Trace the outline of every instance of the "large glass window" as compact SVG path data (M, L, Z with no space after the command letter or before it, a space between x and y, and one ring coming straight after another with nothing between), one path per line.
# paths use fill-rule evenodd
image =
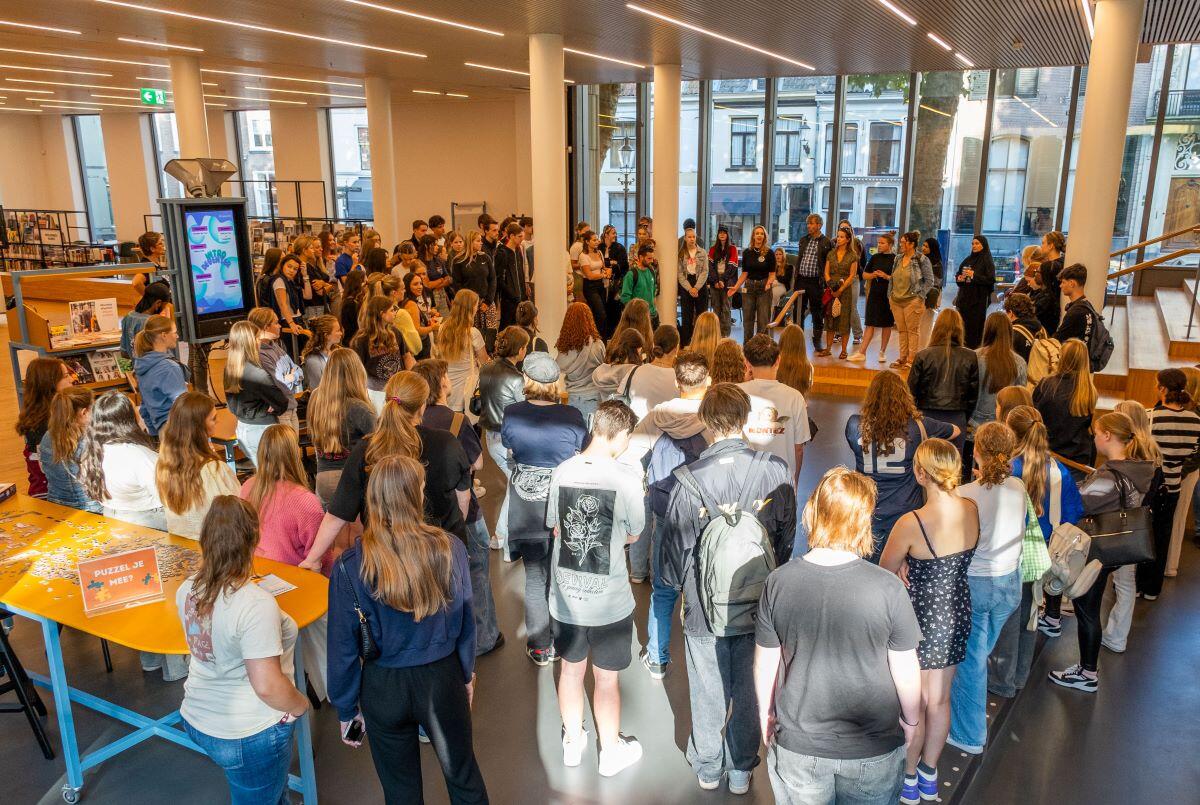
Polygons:
M109 178L100 119L99 115L79 115L72 117L78 160L83 178L83 189L91 227L90 238L95 242L113 240L116 235L109 185Z
M1200 224L1200 44L1184 44L1175 46L1166 104L1163 136L1159 151L1146 238L1154 238ZM1192 234L1182 234L1147 247L1144 259L1150 259L1200 245ZM1192 254L1172 260L1169 264L1195 266L1200 256ZM1147 117L1154 113L1148 110Z
M826 218L829 174L828 155L823 163L818 164L818 139L827 131L832 134L835 82L834 77L784 77L778 79L776 122L774 186L772 192L771 224L769 231L772 242L784 244L785 248L794 252L801 237L806 233L806 217L813 212ZM818 205L818 192L824 192L825 203Z
M637 121L637 83L614 83L580 87L577 91L575 109L578 117L574 130L576 134L575 150L577 195L575 218L586 221L599 233L608 224L615 226L622 244L630 245L636 237L638 128Z
M900 174L900 161L902 141L903 123L898 121L870 122L870 136L868 156L868 173L873 176L896 175Z
M181 198L185 196L184 188L180 182L165 173L163 169L167 162L180 157L179 143L176 120L174 112L151 113L150 117L160 189L164 198Z
M249 216L266 217L272 214L275 190L273 183L275 176L270 113L266 110L234 111L236 127L240 178L244 180L244 192L248 202L248 212Z
M333 167L336 216L342 218L373 220L370 150L366 108L332 108L328 111L329 122L331 161Z
M847 75L843 116L845 123L837 220L827 228L827 232L835 231L837 222L849 220L868 251L874 250L879 235L894 229L899 219L899 205L903 143L909 102L910 78L909 73ZM860 140L859 131L867 135Z
M891 186L875 186L866 188L866 217L865 226L869 231L880 230L894 230L897 224L897 215L899 188Z
M698 198L699 139L699 81L682 81L681 87L680 149L678 213L679 223L678 231L682 233L682 223L688 219L697 220Z
M842 186L839 191L837 221L853 219L855 193L853 187ZM829 185L822 187L821 198L821 210L829 209ZM836 221L834 225L826 225L826 235L836 231Z
M1020 234L1022 227L1022 216L1024 204L1026 174L1029 158L1029 140L1017 137L1001 137L992 139L988 170L983 221L983 229L986 234L991 232Z
M779 114L776 119L775 150L775 168L784 170L800 168L806 145L803 138L805 121L802 117L788 114Z
M754 226L764 222L762 206L762 162L759 158L765 114L765 94L766 80L761 79L713 80L710 132L710 163L712 172L708 192L708 231L710 239L715 239L717 228L722 225L728 227L731 241L740 248L746 244Z
M855 122L846 122L844 128L841 165L839 170L843 176L857 174L858 140L859 123ZM824 170L827 175L832 169L832 154L834 134L833 123L828 123L825 128Z
M740 169L744 168L757 169L758 130L759 118L752 116L747 117L733 117L730 121L731 126L730 135L731 144L729 168Z

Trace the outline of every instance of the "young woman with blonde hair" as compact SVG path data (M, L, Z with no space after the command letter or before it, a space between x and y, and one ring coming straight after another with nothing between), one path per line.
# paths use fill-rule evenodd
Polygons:
M695 228L687 228L679 241L679 248L677 256L677 275L678 293L682 315L680 327L681 339L687 341L691 340L696 318L708 308L708 279L709 269L707 253L697 243Z
M226 362L223 374L223 385L229 410L237 419L236 434L241 452L255 465L257 459L257 448L262 432L288 410L289 396L266 370L261 361L259 346L258 328L248 320L234 323L229 333Z
M712 366L715 350L722 339L719 319L716 313L706 311L698 315L687 350L697 352L705 357L710 367Z
M90 497L80 481L79 463L85 448L84 439L90 419L90 411L95 396L89 388L70 386L56 393L51 403L46 433L42 436L37 453L47 481L46 499L50 502L99 514L102 506Z
M1076 339L1069 339L1062 346L1060 360L1056 373L1039 381L1033 392L1032 398L1046 425L1050 440L1050 449L1056 454L1084 466L1093 466L1095 459L1095 448L1091 431L1098 396L1090 369L1090 360L1086 344ZM1072 467L1071 471L1077 482L1082 482L1087 475L1086 471Z
M487 802L487 791L472 748L471 708L475 679L475 627L466 548L442 529L423 521L421 489L426 486L426 473L418 459L395 454L381 459L373 468L366 488L367 520L362 540L339 557L331 574L329 597L329 692L344 734L355 721L369 733L371 757L388 802L414 803L424 801L420 764L410 762L419 755L418 726L427 732L447 784L457 802ZM366 618L381 660L364 664L359 659L361 616ZM362 740L342 740L355 748Z
M341 344L344 333L337 317L326 314L314 318L310 323L312 334L305 345L300 357L300 361L303 369L305 389L311 392L320 385L325 367L329 359L330 353Z
M725 292L731 299L737 292L742 291L743 344L758 332L768 332L773 284L775 280L774 257L769 245L766 230L762 225L756 225L751 233L749 242L741 254L740 273L737 282Z
M483 334L474 324L479 304L479 298L472 290L464 289L455 295L447 318L438 329L433 355L447 362L447 376L452 386L446 405L455 412L468 413L467 405L478 384L479 368L489 361Z
M814 378L814 369L808 358L807 349L803 328L791 323L783 331L780 338L780 355L778 367L776 371L776 380L795 389L807 397L811 390Z
M1028 386L1009 386L999 390L995 398L996 406L995 421L1006 422L1009 413L1014 409L1020 406L1027 406L1034 407L1032 393Z
M281 333L280 325L270 308L259 307L251 310L246 319L257 328L257 336L259 344L259 358L261 366L287 396L288 400L287 410L279 414L279 419L299 430L296 395L303 391L303 372L281 345L279 340Z
M962 473L960 453L951 442L936 437L920 443L913 455L913 476L925 495L925 505L899 518L890 533L879 566L899 575L904 569L910 599L923 635L917 651L921 669L923 711L914 740L908 746L902 803L918 803L921 794L937 795L937 764L950 729L950 695L956 667L966 659L969 636L972 630L972 598L967 576L980 536L980 513L974 501L959 496L955 490Z
M935 322L928 346L917 353L908 375L907 381L917 405L926 415L953 425L965 435L968 419L975 410L979 392L979 362L977 354L964 346L963 320L958 311L951 307L941 311ZM961 448L964 440L961 436L955 443Z
M596 326L590 307L581 301L568 304L555 348L558 354L556 360L563 376L569 404L579 410L587 421L598 405L601 395L593 380L593 372L605 360L605 345Z
M174 319L159 316L148 319L145 326L134 340L134 372L141 401L140 412L150 436L157 436L166 421L172 405L178 397L187 391L188 372L173 354L179 340Z
M311 395L308 406L307 425L316 456L316 491L323 504L328 505L335 491L347 458L356 445L374 431L376 419L375 409L368 395L366 373L360 360L352 350L338 346L332 351L325 368L322 383Z
M156 472L157 489L166 511L167 531L178 536L197 539L205 516L213 499L219 495L237 494L238 484L235 472L218 453L210 440L218 425L217 413L213 400L201 392L187 392L176 400L161 434Z
M723 383L743 383L749 378L749 371L741 344L730 338L725 338L720 341L714 351L709 373L712 384Z
M391 377L398 372L411 368L415 361L404 339L394 324L397 313L392 299L387 296L375 296L368 300L360 318L360 328L350 346L358 355L366 370L368 395L377 412L382 412L385 402L385 387Z
M457 537L465 544L467 540L466 521L470 497L471 468L464 451L457 438L447 430L431 429L420 424L429 394L429 386L423 378L411 371L399 371L390 378L385 389L386 404L373 433L357 444L347 457L341 477L313 544L300 567L316 570L320 569L323 558L345 525L361 518L366 521L370 513L366 491L369 474L375 465L387 457L398 455L420 460L426 467L424 494L426 519Z

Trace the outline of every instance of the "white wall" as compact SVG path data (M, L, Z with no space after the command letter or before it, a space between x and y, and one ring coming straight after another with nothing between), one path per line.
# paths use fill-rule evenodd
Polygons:
M153 142L149 130L149 116L139 113L105 112L100 115L109 180L109 189L118 241L135 241L148 228L146 215L158 212L156 170ZM151 221L149 227L155 227L156 223Z
M7 113L0 116L0 154L4 154L4 166L0 173L0 204L12 208L55 209L82 209L82 198L76 198L78 184L71 179L79 174L75 162L73 143L64 133L63 124L66 118L31 114Z
M332 177L329 167L328 126L324 110L308 107L300 109L274 107L270 111L273 153L276 178L282 180L324 180L325 184L299 184L299 203L306 216L321 217L326 209L333 215L329 199ZM284 183L277 185L279 213L284 216L297 215L297 186Z

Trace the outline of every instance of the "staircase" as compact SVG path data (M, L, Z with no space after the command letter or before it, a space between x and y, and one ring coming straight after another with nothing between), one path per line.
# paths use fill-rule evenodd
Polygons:
M1163 368L1193 366L1200 362L1200 305L1197 301L1195 280L1188 280L1182 288L1160 288L1151 296L1128 296L1125 308L1115 306L1104 309L1103 314L1114 340L1115 350L1109 364L1094 377L1101 396L1099 409L1109 410L1122 399L1132 399L1148 406L1157 402L1156 373ZM1195 312L1190 337L1187 330L1188 316Z

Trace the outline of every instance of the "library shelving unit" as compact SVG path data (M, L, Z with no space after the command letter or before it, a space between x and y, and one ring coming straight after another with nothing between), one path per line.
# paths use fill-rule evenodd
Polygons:
M14 271L66 267L88 266L115 261L115 249L113 244L89 243L90 230L89 219L86 211L0 208L0 219L2 226L0 233L0 255L4 270Z
M77 300L45 301L48 294L40 293L32 286L43 283L60 284L74 280L90 280L126 277L147 272L166 278L169 272L161 272L152 263L134 264L105 264L88 266L48 268L5 272L11 284L15 305L6 312L9 337L10 363L19 404L23 396L23 369L31 359L39 357L57 357L71 364L76 361L86 361L91 367L91 353L117 350L120 344L120 331L97 333L97 337L83 343L57 344L52 335L52 328L65 323L69 317L62 308ZM130 387L123 373L120 377L78 384L95 389ZM38 299L36 305L26 300L29 296Z

